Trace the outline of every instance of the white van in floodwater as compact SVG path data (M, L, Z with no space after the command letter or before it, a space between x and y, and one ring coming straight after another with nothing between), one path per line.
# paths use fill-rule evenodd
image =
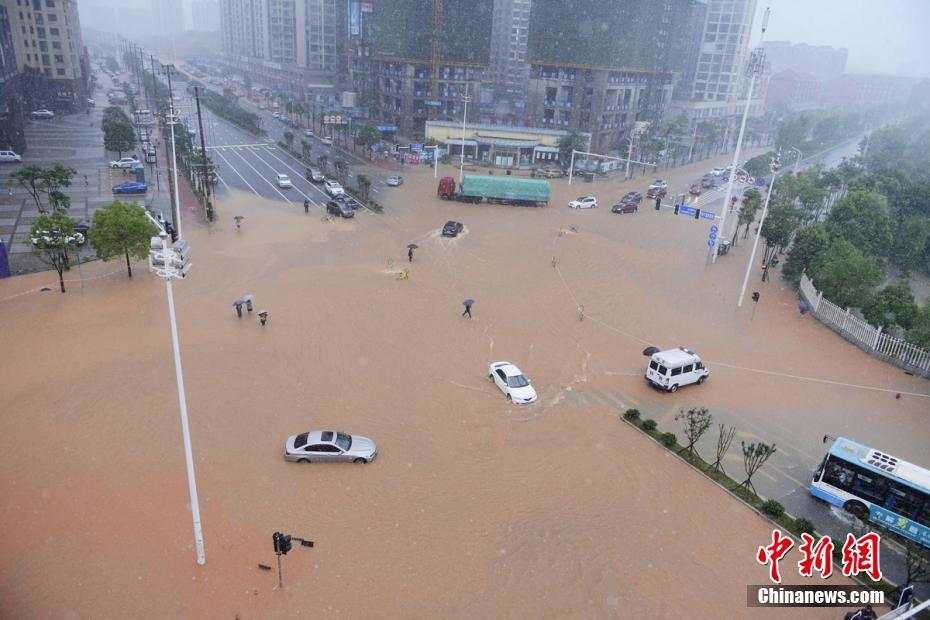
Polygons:
M683 347L675 349L660 351L652 355L645 375L646 380L653 385L669 392L676 392L679 387L695 383L701 384L709 377L709 372L697 354Z

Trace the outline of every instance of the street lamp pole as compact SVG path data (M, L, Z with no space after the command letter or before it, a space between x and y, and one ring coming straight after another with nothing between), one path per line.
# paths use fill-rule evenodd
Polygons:
M168 64L163 66L167 74L169 93L169 110L168 123L170 127L171 151L171 165L174 189L174 202L176 211L173 224L175 230L179 238L183 238L182 232L181 215L181 208L179 196L179 191L177 171L177 164L174 126L178 120L174 110L174 103L173 92L171 82L171 72L174 68L174 64Z
M466 121L467 117L467 105L470 100L470 98L467 93L467 84L466 87L466 93L461 97L464 104L462 129L461 144L460 170L459 179L459 185L461 186L463 179L464 158L465 144Z
M747 286L749 277L757 249L758 243L762 233L763 226L766 216L770 198L776 181L779 164L778 156L776 154L776 158L771 162L770 167L772 173L769 187L763 207L763 210L757 230L752 249L738 301L738 307L741 307Z
M720 221L719 230L721 239L727 238L725 227L728 208L733 192L743 140L749 112L751 106L754 87L757 76L761 74L764 67L764 49L761 44L752 52L747 71L750 75L750 79L745 106L742 118L736 146L733 157ZM709 258L711 263L715 263L717 256L717 246L716 237L709 245ZM762 34L764 38L771 9L766 8L762 24Z
M150 268L165 279L174 359L184 448L197 560L198 565L205 565L205 556L204 543L196 482L185 391L180 353L172 285L172 278L183 278L190 269L189 256L189 247L181 241L169 248L167 244L167 234L160 223L145 210L146 217L160 229L161 253L153 249L150 253ZM157 265L152 259L158 260Z

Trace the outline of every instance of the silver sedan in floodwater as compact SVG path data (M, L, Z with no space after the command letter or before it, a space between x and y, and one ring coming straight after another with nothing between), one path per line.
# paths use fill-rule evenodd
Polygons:
M291 436L287 439L284 451L285 460L305 463L316 462L335 462L340 461L360 463L367 463L375 459L378 452L375 444L370 438L333 431L313 431Z

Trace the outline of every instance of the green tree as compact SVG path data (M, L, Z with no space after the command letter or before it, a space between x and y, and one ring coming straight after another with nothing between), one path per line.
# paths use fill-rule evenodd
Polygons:
M61 191L62 188L71 186L73 178L78 172L73 168L65 166L58 162L53 162L51 167L43 169L42 183L49 198L49 206L54 209L59 210L66 210L70 205L70 198Z
M588 141L586 137L576 130L571 130L559 139L558 144L560 162L565 166L570 165L573 150L584 151L588 148Z
M891 254L891 261L903 271L908 272L916 268L924 261L928 247L928 240L930 240L930 221L927 217L915 215L907 218L898 228L894 238Z
M293 148L294 135L293 133L289 131L285 131L283 135L286 143L288 146L288 148Z
M117 200L103 206L94 213L92 225L88 232L91 243L95 249L98 257L106 261L125 255L128 277L132 277L130 258L142 259L148 256L151 238L159 233L157 228L148 220L142 207L136 203L127 203Z
M872 294L862 308L863 316L874 325L880 325L886 330L897 325L906 330L912 328L917 320L918 314L918 307L915 302L914 295L908 283L904 281L897 284L888 286L876 293Z
M930 349L930 302L920 309L914 321L913 326L906 334L907 341L912 343L925 349Z
M755 221L755 217L762 203L762 196L760 192L754 189L745 190L738 213L738 222L732 243L736 244L740 226L745 226L744 233L744 239L748 234L750 224Z
M371 179L367 176L363 174L359 174L357 177L357 182L359 191L363 198L367 202L368 202L371 185Z
M12 182L15 181L26 190L33 199L40 213L44 213L45 210L40 200L40 193L44 191L44 186L45 170L40 166L31 164L22 167L14 172L10 173L7 183L8 188L12 186Z
M834 238L828 248L819 258L813 266L811 276L816 286L820 288L826 298L842 307L860 307L868 300L871 289L882 281L882 270L876 260L863 254L857 247L844 238Z
M760 178L770 174L770 165L775 155L775 152L769 152L757 156L750 159L744 164L743 169L751 176Z
M33 251L40 261L53 267L58 272L61 293L66 293L63 277L63 271L68 268L69 260L68 250L77 246L74 234L74 221L61 212L57 211L49 215L42 214L35 219L31 227L31 238L36 240Z
M775 143L776 149L782 152L786 152L792 148L799 148L804 146L810 129L810 119L805 115L801 115L790 117L781 123L776 132L775 139Z
M136 138L134 130L131 124L128 122L113 123L104 127L104 145L106 150L118 152L120 159L123 152L128 151L134 148L136 144Z
M317 160L319 166L322 173L325 174L327 170L328 157L324 154L319 155Z
M878 193L862 190L856 190L850 192L833 207L825 223L828 232L832 238L840 237L849 241L868 256L886 256L891 252L892 236L892 222L885 198Z
M799 211L791 202L777 200L770 206L762 227L762 236L766 238L766 245L776 249L786 247L790 241L792 233L796 230L799 220Z
M340 159L335 161L333 165L337 179L342 183L345 184L348 169L347 165L344 161Z
M782 269L782 278L796 285L800 282L801 273L807 271L809 276L811 268L828 248L830 243L829 236L823 225L819 223L815 223L804 226L799 229L793 242L786 261Z
M307 158L312 149L312 144L305 140L301 140L302 154L305 158Z
M368 149L381 140L381 133L374 124L368 123L361 128L356 138L356 143Z

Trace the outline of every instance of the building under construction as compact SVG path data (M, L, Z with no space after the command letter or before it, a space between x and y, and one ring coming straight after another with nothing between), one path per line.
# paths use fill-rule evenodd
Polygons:
M592 149L603 152L624 147L636 122L645 121L658 125L671 99L672 89L685 64L686 40L683 29L689 26L693 0L534 0L529 29L527 60L530 65L530 76L527 88L527 112L533 125L546 128L588 131L592 134Z
M493 0L394 0L390 2L359 3L357 14L351 2L349 12L349 68L350 78L363 106L368 108L370 117L387 132L392 129L409 138L423 137L427 120L461 120L467 95L476 103L483 72L489 65ZM474 109L477 119L477 106L469 107L469 117Z

